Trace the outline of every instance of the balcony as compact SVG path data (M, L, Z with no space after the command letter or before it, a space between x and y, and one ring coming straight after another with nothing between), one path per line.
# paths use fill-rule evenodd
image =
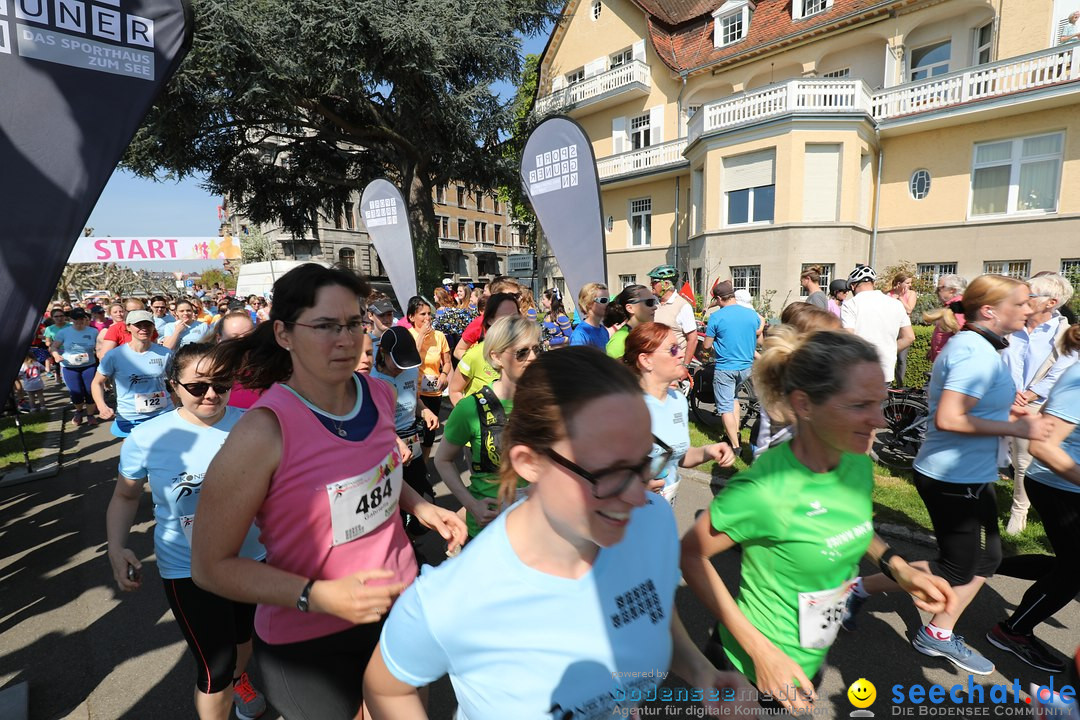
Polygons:
M683 155L687 145L687 139L680 139L603 158L596 161L600 182L608 182L624 179L642 174L650 174L663 170L686 167L689 163Z
M651 80L648 65L637 59L603 73L584 79L536 100L534 112L538 117L557 112L570 113L575 110L588 106L596 109L637 96L646 96L651 86Z
M439 237L438 241L440 249L448 249L461 250L461 243L456 239Z
M478 241L474 243L473 252L478 253L483 252L497 254L497 247L495 243L486 241Z

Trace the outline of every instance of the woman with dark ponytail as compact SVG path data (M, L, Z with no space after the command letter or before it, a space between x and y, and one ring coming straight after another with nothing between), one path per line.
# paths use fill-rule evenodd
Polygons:
M627 285L608 305L604 319L604 325L609 328L619 326L607 344L606 351L609 356L618 359L622 358L625 353L626 341L630 333L635 327L654 320L659 301L650 289L642 285Z

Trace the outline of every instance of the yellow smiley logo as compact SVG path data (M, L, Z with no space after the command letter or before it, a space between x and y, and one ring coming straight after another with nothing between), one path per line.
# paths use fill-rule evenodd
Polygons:
M849 687L847 692L849 700L854 707L859 708L866 708L872 705L876 697L876 689L874 685L864 678L860 678Z

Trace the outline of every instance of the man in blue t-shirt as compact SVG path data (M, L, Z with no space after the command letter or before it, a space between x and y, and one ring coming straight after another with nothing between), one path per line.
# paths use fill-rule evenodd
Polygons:
M712 350L715 363L714 385L715 409L720 415L731 445L737 456L741 450L738 429L738 409L735 402L735 394L738 387L750 377L757 341L757 335L760 319L755 311L737 304L732 283L724 280L716 285L712 293L719 299L720 308L709 317L704 344L705 351Z

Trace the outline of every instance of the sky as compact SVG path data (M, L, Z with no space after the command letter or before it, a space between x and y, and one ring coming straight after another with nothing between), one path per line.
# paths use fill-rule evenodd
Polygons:
M216 237L219 229L217 206L221 204L221 198L210 194L200 186L200 179L190 179L179 182L158 182L142 179L119 169L113 173L85 226L92 228L94 236L133 237ZM157 270L194 272L216 264L203 261L139 263L139 267L149 270ZM539 36L523 39L523 54L541 53L547 41L547 33ZM515 88L505 81L492 85L495 91L504 101L510 101Z

